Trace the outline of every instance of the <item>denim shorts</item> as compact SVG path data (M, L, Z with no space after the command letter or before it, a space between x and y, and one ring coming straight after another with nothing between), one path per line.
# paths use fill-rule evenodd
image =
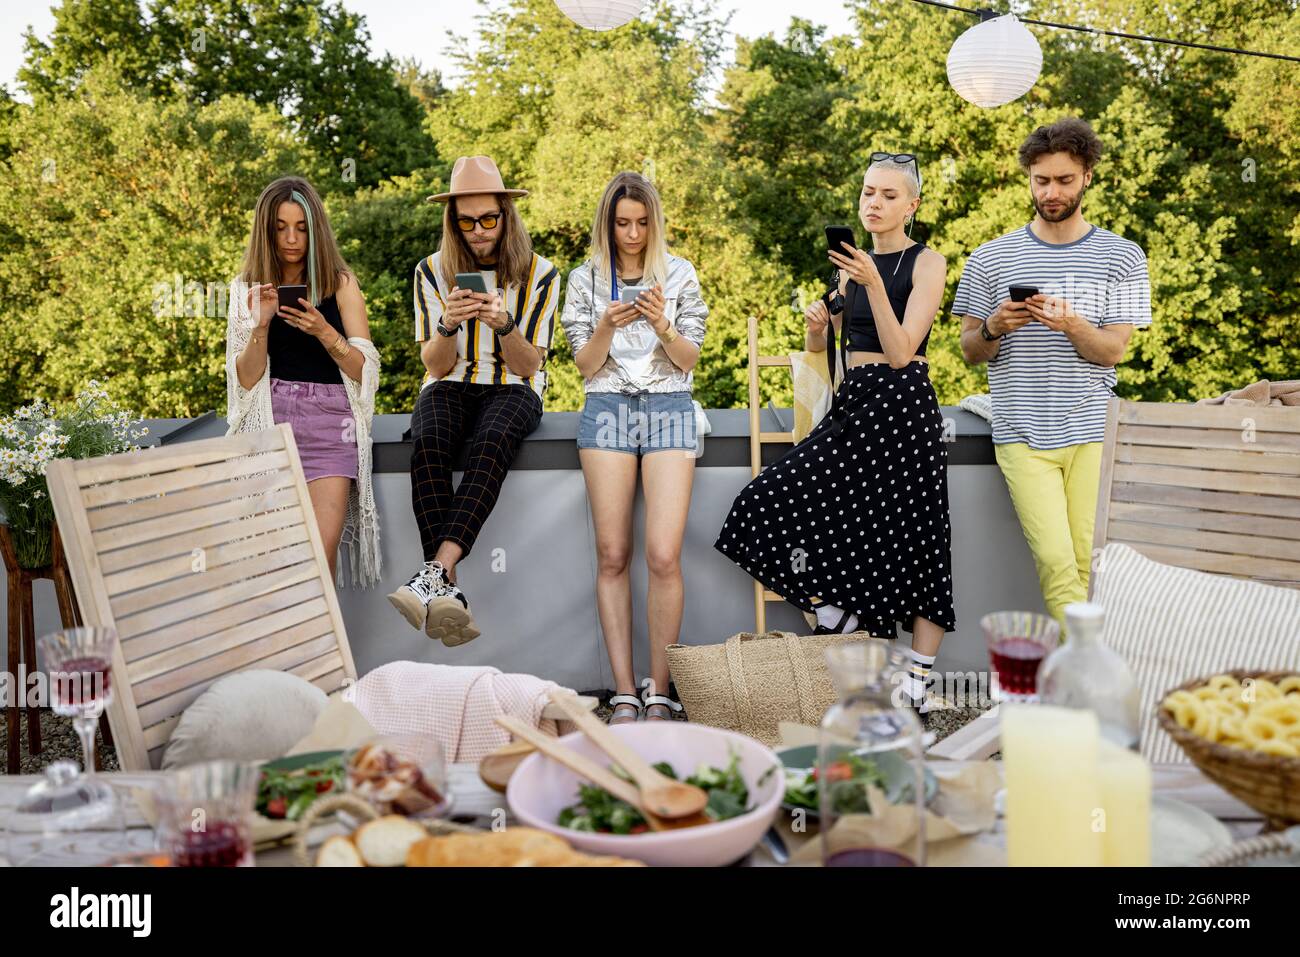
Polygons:
M345 387L340 383L336 384L288 381L271 378L272 420L277 424L289 422L307 482L331 475L353 479L358 478L358 454L355 425Z
M694 405L689 390L669 393L642 393L629 394L605 392L587 393L579 424L577 442L579 449L599 449L639 454L671 449L696 452L697 440Z

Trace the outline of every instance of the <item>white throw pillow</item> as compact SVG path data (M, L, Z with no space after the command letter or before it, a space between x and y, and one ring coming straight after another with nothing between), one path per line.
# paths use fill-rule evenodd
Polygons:
M1106 545L1098 561L1093 599L1107 611L1103 641L1125 659L1134 673L1141 695L1141 753L1152 763L1187 762L1184 752L1157 724L1160 700L1166 692L1187 681L1230 670L1300 670L1300 589L1274 586L1162 564L1119 542Z
M327 702L326 694L308 681L290 673L268 670L247 670L226 676L217 681L185 710L166 747L161 766L167 770L214 759L263 760L281 757L310 732Z

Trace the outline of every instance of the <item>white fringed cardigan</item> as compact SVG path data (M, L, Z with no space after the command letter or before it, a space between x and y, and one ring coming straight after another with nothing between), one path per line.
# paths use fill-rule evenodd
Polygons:
M365 358L360 386L345 374L341 375L354 419L358 454L358 477L350 492L340 550L347 557L352 583L369 588L381 579L382 565L378 519L372 484L372 451L371 428L379 379L380 355L370 340L351 336L347 342ZM235 361L248 343L253 325L246 303L248 285L237 279L231 282L229 301L226 358L228 435L274 428L271 400L269 360L259 381L249 390L240 385ZM336 584L341 587L346 583L341 561L338 565Z

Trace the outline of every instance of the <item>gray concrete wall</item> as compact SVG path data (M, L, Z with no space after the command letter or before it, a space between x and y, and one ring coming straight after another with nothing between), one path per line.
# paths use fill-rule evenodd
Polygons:
M595 570L591 521L573 442L576 414L548 413L505 483L503 494L472 553L457 570L483 635L475 641L452 650L412 629L384 598L418 569L421 558L418 534L411 512L409 476L399 468L410 455L400 437L406 416L384 416L376 429L376 461L389 470L375 475L385 565L383 585L369 591L343 588L339 596L359 673L394 660L493 665L504 670L533 673L585 691L612 686L594 601ZM989 611L1016 608L1043 610L1033 564L992 452L985 424L967 413L944 409L959 425L950 457L949 482L957 630L947 636L936 665L939 670L963 671L988 667L978 619ZM692 645L714 643L754 627L753 581L711 546L735 495L749 480L745 412L709 412L714 428L698 466L683 552L685 608L681 640ZM639 674L648 673L645 612L646 566L638 552L632 566L634 641ZM60 627L51 586L44 581L36 586L36 626L40 635ZM768 607L768 627L808 633L802 615L790 606L773 604ZM222 433L222 422L208 422L184 435L186 439ZM635 542L643 543L644 503L638 494ZM150 430L163 435L180 423L156 422ZM768 446L769 459L781 451Z

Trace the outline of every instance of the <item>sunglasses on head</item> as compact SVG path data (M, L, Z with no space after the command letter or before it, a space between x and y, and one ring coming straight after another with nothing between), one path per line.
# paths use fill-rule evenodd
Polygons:
M917 174L918 184L921 180L921 175L919 167L919 161L915 155L910 153L893 153L878 151L870 154L870 163L874 163L886 160L904 164L910 162L915 167Z
M481 225L484 230L491 230L496 228L501 217L500 212L493 212L476 218L463 215L457 216L456 222L460 230L467 233L472 231L476 225Z

